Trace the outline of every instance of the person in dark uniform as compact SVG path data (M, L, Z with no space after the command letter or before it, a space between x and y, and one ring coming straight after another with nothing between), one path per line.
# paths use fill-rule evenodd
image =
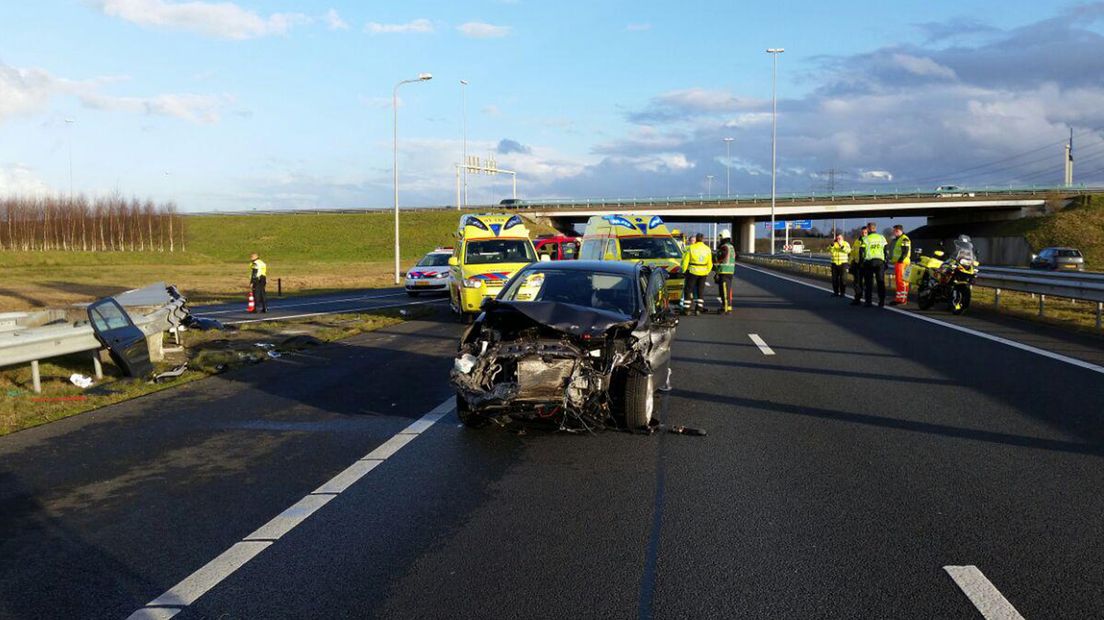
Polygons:
M262 313L267 313L267 305L265 293L267 278L267 266L265 262L259 258L258 253L252 253L250 257L251 261L250 267L251 271L250 282L255 301L256 310Z

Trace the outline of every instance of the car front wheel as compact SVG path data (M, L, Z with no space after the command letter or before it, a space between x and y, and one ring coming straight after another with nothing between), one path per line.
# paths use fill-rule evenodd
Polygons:
M651 373L645 374L631 371L626 378L625 387L625 420L627 428L634 430L648 427L652 419L654 409L655 375Z

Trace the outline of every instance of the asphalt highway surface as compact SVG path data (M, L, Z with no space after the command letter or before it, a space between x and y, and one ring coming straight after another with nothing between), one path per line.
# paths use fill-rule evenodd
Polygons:
M997 319L857 308L800 279L740 267L734 315L684 318L675 337L673 390L660 396L656 412L665 423L705 429L708 436L562 433L461 428L452 410L447 377L461 327L448 311L0 438L0 618L121 618L630 618L1088 618L1104 616L1104 347L1098 339Z
M402 287L395 288L355 290L324 294L278 297L270 292L268 296L268 312L247 312L247 304L244 298L239 303L230 303L199 305L189 305L190 313L197 317L214 319L226 324L239 324L253 322L289 320L328 314L361 312L380 309L432 304L447 304L447 296L440 293L427 293L414 297L409 296Z

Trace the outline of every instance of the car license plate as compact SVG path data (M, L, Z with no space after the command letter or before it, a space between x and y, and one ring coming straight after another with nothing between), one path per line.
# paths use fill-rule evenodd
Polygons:
M416 281L414 284L415 287L423 287L430 286L434 283L426 281Z
M1061 266L1065 269L1074 269L1074 271L1077 267L1077 265L1075 264L1065 264Z

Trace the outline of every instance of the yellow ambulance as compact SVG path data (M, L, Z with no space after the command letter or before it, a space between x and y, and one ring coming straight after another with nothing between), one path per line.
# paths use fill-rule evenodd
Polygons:
M683 252L672 233L659 216L628 214L596 216L591 217L586 225L579 256L580 260L604 260L631 261L665 269L669 275L667 286L668 298L673 301L681 300L684 279L681 269Z
M484 298L496 296L514 273L529 263L536 262L537 258L528 230L520 216L505 214L466 214L461 216L456 234L456 248L453 257L449 259L450 271L450 305L454 311L462 316L478 313Z

